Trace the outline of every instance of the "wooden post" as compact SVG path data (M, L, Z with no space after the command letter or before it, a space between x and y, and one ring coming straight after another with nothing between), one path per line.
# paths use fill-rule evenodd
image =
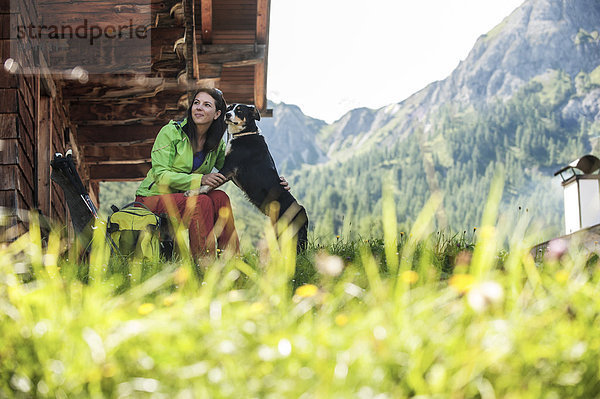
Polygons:
M266 45L265 48L266 48L263 61L254 66L255 71L254 76L254 103L257 108L262 111L266 110L267 105L266 98L266 88L267 78L266 80L268 53L267 55L269 32L270 4L270 0L257 0L257 14L256 39L255 43L261 45Z
M42 213L47 216L51 216L51 209L52 187L50 176L51 171L50 166L51 154L53 146L52 139L52 108L51 99L46 96L39 96L37 101L38 107L37 112L38 116L37 121L37 141L36 145L37 149L37 155L36 159L37 167L37 204Z

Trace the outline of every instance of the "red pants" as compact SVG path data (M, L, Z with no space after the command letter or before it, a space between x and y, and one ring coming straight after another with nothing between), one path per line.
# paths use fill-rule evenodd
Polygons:
M216 245L220 249L229 249L239 253L239 240L235 228L233 214L229 198L226 193L220 190L213 190L208 193L190 197L185 197L183 193L166 194L146 197L137 196L136 201L143 203L153 212L157 214L168 214L183 222L189 230L190 246L193 258L197 259L202 256L215 254L215 235L217 239Z

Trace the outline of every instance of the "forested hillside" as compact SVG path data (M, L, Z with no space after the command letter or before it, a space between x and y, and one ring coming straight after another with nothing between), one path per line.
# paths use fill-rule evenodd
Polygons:
M594 79L578 92L566 74L554 71L529 83L507 102L497 102L481 110L446 104L410 137L394 139L391 135L386 143L351 157L343 162L335 161L317 167L306 167L291 180L312 215L316 215L314 228L317 236L355 233L363 235L380 234L381 226L377 217L381 212L382 178L389 176L388 184L394 186L400 228L406 231L433 191L440 190L444 195L443 209L438 215L438 228L450 227L454 231L472 230L479 223L492 177L496 171L503 170L506 179L505 192L502 207L505 212L522 212L545 221L549 230L541 233L546 237L559 234L562 229L562 191L558 179L550 179L560 166L592 151L591 139L600 133L600 124L590 122L585 117L575 121L565 117L565 106L600 89L599 68Z

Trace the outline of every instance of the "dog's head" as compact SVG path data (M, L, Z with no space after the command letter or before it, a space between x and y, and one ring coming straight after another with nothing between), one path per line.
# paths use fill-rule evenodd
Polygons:
M256 107L251 105L237 104L233 103L228 106L225 116L225 121L228 126L228 132L233 135L245 132L254 132L258 130L255 122L260 120L260 114Z

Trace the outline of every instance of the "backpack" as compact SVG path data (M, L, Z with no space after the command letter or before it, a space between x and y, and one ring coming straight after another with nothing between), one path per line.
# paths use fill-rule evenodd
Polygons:
M121 256L130 258L155 260L159 259L160 249L159 233L160 229L160 218L152 212L143 204L139 202L133 202L124 206L120 209L113 205L111 208L114 212L108 219L107 233Z

